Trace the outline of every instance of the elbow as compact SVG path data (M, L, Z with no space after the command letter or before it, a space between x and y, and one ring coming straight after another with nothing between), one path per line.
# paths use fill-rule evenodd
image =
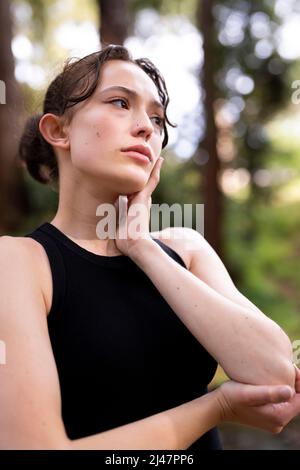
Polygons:
M72 442L65 433L54 434L50 433L49 434L49 435L44 437L43 439L35 439L33 443L28 447L37 450L73 450L72 443Z
M266 324L264 319L264 324L260 324L263 328L256 329L256 341L253 342L253 347L246 350L244 355L239 356L240 362L232 361L229 368L222 367L230 378L239 382L248 383L254 385L289 385L294 391L295 387L295 369L293 363L293 352L291 343L288 337L282 329L272 320L267 319L267 329L265 328Z
M279 327L281 335L281 344L280 342L281 350L281 359L282 367L280 368L283 380L285 384L290 385L294 390L296 376L295 369L293 363L293 348L290 340L286 333Z
M56 449L59 450L74 450L73 444L72 446L73 441L69 439L66 436L66 438L59 442L59 448Z
M273 362L275 368L273 376L277 384L285 384L291 386L294 391L295 385L295 369L293 363L293 351L291 343L288 337L284 331L279 327L279 336L276 349L274 352L274 364Z
M57 439L47 439L43 441L45 442L35 442L33 446L28 446L31 448L35 450L73 450L72 443L73 442L66 437L68 436L64 436L64 437Z
M66 437L68 436L64 436L64 437L57 439L47 439L42 443L35 443L35 446L31 447L36 450L40 449L41 450L73 450L72 443L73 442Z
M291 387L294 392L295 388L295 369L291 360L284 356L276 352L266 358L259 360L257 358L255 367L247 367L247 372L244 370L241 378L236 379L235 377L231 377L233 380L254 385L287 385ZM256 366L260 363L260 367Z
M73 450L72 443L72 442L64 431L59 431L57 432L49 432L48 435L41 438L41 441L36 443L37 444L37 448L43 450Z
M284 357L279 360L277 365L275 378L276 384L289 385L293 390L294 392L295 386L295 369L293 365L292 361Z
M33 439L9 439L4 442L0 442L0 450L14 450L12 451L21 450L33 450L35 451L40 450L44 451L45 450L73 450L73 446L72 448L71 443L72 442L67 439L56 441L45 439L47 440Z

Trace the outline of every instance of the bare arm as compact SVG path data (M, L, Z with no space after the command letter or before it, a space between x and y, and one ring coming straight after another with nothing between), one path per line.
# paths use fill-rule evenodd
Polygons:
M198 232L188 229L195 247L189 272L171 258L152 240L142 239L138 243L132 257L135 262L147 275L180 319L200 342L218 361L230 378L240 382L258 385L266 383L273 384L287 383L294 387L295 375L292 363L292 349L289 339L277 324L267 317L247 299L241 295L233 285L225 268L215 256L211 262L212 254L204 250L204 242ZM177 241L172 242L175 250Z
M218 399L217 390L206 395L176 407L135 422L99 434L76 440L71 442L71 448L76 450L89 449L117 449L121 450L128 449L161 449L180 450L188 448L195 441L206 432L219 423L221 419L220 406Z
M215 393L197 399L190 402L139 421L88 437L71 441L66 434L61 415L61 400L58 376L47 328L46 308L38 274L35 267L38 257L33 240L23 240L10 237L1 237L0 244L0 338L6 345L6 364L0 364L0 449L178 449L185 449L220 420L220 414Z

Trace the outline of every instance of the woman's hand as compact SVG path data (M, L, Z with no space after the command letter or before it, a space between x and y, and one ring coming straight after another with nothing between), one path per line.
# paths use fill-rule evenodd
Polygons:
M276 434L280 432L289 422L293 418L300 413L300 370L295 366L296 370L296 377L295 388L296 392L295 394L289 386L257 386L238 383L233 381L229 381L223 384L217 389L218 395L218 400L221 410L221 420L257 427Z
M152 200L151 196L159 181L160 177L160 169L164 159L159 157L154 166L148 181L144 188L140 191L132 194L129 196L120 196L115 203L115 206L117 210L117 222L116 239L115 243L118 249L126 256L132 256L138 245L144 241L153 243L149 233L150 210L151 208Z

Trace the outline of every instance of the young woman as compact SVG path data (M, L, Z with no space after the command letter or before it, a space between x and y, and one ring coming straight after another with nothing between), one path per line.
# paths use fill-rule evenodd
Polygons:
M52 221L46 222L25 237L2 237L0 244L1 291L0 302L1 334L7 348L7 364L1 367L0 408L0 448L129 449L215 449L221 447L214 425L223 420L237 421L277 432L300 410L299 389L291 359L291 345L285 333L237 291L220 259L200 235L191 229L179 228L149 234L149 213L152 194L159 180L161 150L168 142L166 111L169 99L164 80L153 64L147 59L133 60L125 47L113 45L73 63L69 63L50 85L45 97L43 113L28 119L20 145L20 155L32 176L42 182L57 182L59 189L59 207ZM117 227L116 237L98 238L96 231L99 222L98 207L118 202L120 195L127 196L125 212ZM207 395L207 387L215 372L218 361L232 380ZM129 210L138 204L145 209L142 213L143 235L137 237L128 229L133 218ZM194 249L185 250L186 235Z

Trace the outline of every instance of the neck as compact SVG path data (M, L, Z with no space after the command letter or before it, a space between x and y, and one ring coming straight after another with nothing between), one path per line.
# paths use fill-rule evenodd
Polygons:
M77 188L65 187L60 192L58 209L55 217L51 220L51 224L57 228L76 243L85 248L98 254L106 255L121 254L115 243L115 239L108 237L104 239L99 238L96 231L97 225L101 220L102 217L107 217L107 213L102 216L96 215L97 208L102 204L114 204L120 194L106 191L104 188L93 192L90 187L86 188L81 183Z

